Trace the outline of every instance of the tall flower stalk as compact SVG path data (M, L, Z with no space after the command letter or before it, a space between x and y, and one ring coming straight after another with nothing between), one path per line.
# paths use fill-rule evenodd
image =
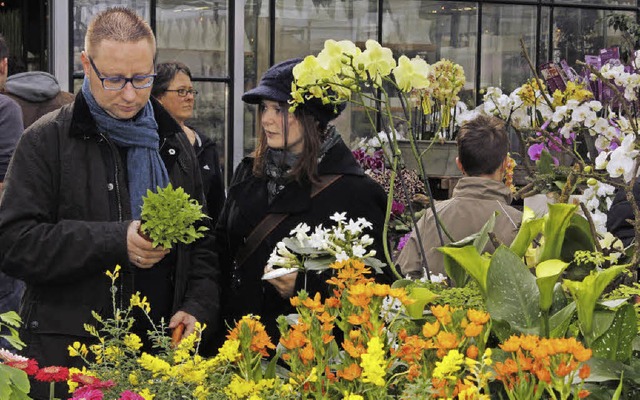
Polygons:
M396 127L401 123L406 125L413 155L420 161L414 134L415 118L413 108L418 109L421 115L431 114L435 109L440 119L438 133L450 126L450 118L453 107L458 100L457 94L464 84L464 73L459 65L443 60L432 66L420 57L410 59L402 54L396 61L391 50L382 46L374 40L368 40L363 51L350 41L339 41L327 40L323 49L317 56L309 55L293 69L294 80L290 112L310 98L321 98L324 104L350 102L362 108L372 127L377 131L376 114L380 116L389 142L390 190L388 197L383 235L385 258L396 277L401 278L393 262L388 243L388 228L393 202L393 189L402 155L398 146ZM398 98L402 107L401 116L393 112L394 95ZM427 182L422 163L418 162L421 177ZM434 199L430 196L431 205Z

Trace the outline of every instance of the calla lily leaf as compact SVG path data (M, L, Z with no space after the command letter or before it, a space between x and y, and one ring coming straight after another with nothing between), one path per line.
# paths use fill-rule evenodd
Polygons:
M481 255L473 245L460 248L446 247L439 247L438 250L449 257L459 265L471 276L478 282L480 289L484 296L486 296L487 274L491 258Z
M408 286L404 288L407 290L408 297L414 300L412 304L405 306L407 313L410 317L415 319L422 318L425 306L426 305L432 302L440 296L432 292L426 288L415 286Z
M569 264L556 259L541 262L541 263L536 266L536 283L540 292L540 297L539 301L541 310L546 311L550 309L553 302L554 287L558 279Z
M539 256L538 262L554 259L559 259L561 255L562 247L565 236L565 232L571 221L571 219L577 209L577 205L560 203L556 204L549 204L549 212L546 217L547 217L544 228L544 236L545 240Z
M524 256L528 248L532 242L542 231L544 227L544 218L535 218L535 213L528 207L524 207L522 222L521 226L510 247L513 252L520 257Z

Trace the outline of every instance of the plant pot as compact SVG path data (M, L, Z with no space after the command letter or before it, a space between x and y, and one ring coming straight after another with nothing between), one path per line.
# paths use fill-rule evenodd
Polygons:
M459 177L463 175L458 168L455 161L458 154L456 141L436 142L417 140L416 145L421 158L427 177ZM406 140L399 140L398 144L405 166L419 172L418 163L412 152L410 142Z

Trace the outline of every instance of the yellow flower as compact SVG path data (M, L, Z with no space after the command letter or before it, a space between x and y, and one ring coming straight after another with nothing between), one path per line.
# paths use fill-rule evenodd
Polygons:
M455 380L457 379L454 374L461 369L461 365L463 364L464 360L464 355L460 353L457 349L453 349L448 352L441 362L436 362L436 366L432 374L434 378Z
M387 77L396 66L396 62L393 56L391 49L381 46L376 40L368 39L365 44L366 50L354 58L354 64L359 70L361 67L364 72L368 73L370 79L373 80L375 86L377 87L381 85L383 77Z
M130 333L125 336L124 341L124 345L128 348L134 351L136 351L142 347L142 343L140 337L134 333Z
M235 374L232 378L230 383L225 387L224 391L227 396L232 400L239 399L243 399L248 397L254 393L255 387L255 382L245 380L241 377Z
M167 374L171 368L169 364L165 361L158 358L147 353L143 353L138 360L138 362L143 368L152 372L156 376L163 374Z
M141 396L146 400L152 400L155 398L155 394L151 394L149 389L147 388L144 389L138 393Z
M130 302L130 306L132 307L136 307L136 306L140 308L147 313L149 313L151 308L146 296L140 298L140 294L141 293L137 292L131 296Z
M198 400L205 400L209 398L209 390L203 386L201 385L197 385L193 392L193 397Z
M129 383L133 386L135 386L139 385L139 378L136 372L134 371L129 374L128 379Z
M86 357L88 353L88 350L85 344L80 344L82 343L75 341L72 345L68 346L68 350L69 354L71 357L80 356Z
M362 377L363 382L370 382L378 386L384 386L385 382L384 378L386 373L385 368L385 361L383 344L378 336L371 338L367 345L367 352L361 355L361 361L360 365L363 369Z
M394 76L399 89L405 92L409 92L414 89L423 89L429 86L428 76L430 72L430 67L424 59L417 57L410 59L403 54L398 60L398 66L393 71Z
M113 272L112 272L108 270L104 273L112 280L112 283L116 281L119 276L119 272L121 268L120 265L117 264L115 267Z
M223 346L219 348L216 358L220 358L222 362L223 361L229 362L233 362L240 358L241 354L239 353L240 341L238 340L229 339L224 342Z
M344 396L343 400L364 400L364 397L360 395L354 394L352 394L347 391L343 392Z
M79 383L72 380L71 379L74 375L79 374L81 374L87 376L94 376L95 378L95 374L91 371L87 370L85 366L83 366L82 369L75 368L73 367L69 368L69 375L68 375L70 379L67 380L67 384L69 388L69 393L73 393L79 385Z

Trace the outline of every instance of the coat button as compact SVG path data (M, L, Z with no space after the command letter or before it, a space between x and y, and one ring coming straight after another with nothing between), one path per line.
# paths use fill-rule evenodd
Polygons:
M168 150L168 154L170 155L174 155L176 154L176 150L172 148Z
M29 326L30 326L31 329L36 329L40 326L39 325L38 321L34 320L35 321L31 321Z
M107 186L108 191L112 191L114 188L114 184L112 183L108 183Z

